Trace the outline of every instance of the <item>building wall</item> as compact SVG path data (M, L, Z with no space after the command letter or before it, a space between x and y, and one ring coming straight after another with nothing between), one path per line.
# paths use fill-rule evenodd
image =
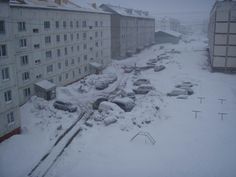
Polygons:
M13 34L16 40L14 44L15 52L15 60L16 64L20 104L24 104L34 93L34 83L44 79L50 80L58 85L65 85L73 82L91 73L89 62L96 62L104 64L105 66L110 63L110 16L105 14L86 13L80 12L64 11L13 7L11 11L12 16L14 20L13 26ZM18 22L24 22L26 27L26 31L18 31ZM26 47L20 47L20 40L26 39L27 43ZM23 64L22 59L23 55L28 57L28 64ZM50 23L50 28L46 29L44 27L44 23ZM29 73L29 79L24 79L26 73ZM86 27L82 26L83 21L86 21ZM59 28L56 27L56 23L59 23ZM66 23L66 27L63 27L63 23ZM31 93L26 93L28 88L29 91ZM59 35L60 41L57 40ZM51 42L46 42L47 39ZM37 16L34 15L36 12Z
M0 46L5 45L6 47L6 54L3 54L2 49L0 49L1 50L0 59L0 141L1 143L2 139L3 136L20 127L20 123L18 95L16 75L16 65L14 61L14 49L12 43L14 39L13 35L12 37L12 32L11 23L9 23L11 17L10 16L10 11L9 7L7 3L0 2L0 21L4 21L4 30L0 32ZM6 99L6 92L8 92L9 93L7 101ZM8 74L5 73L6 69ZM4 72L5 74L2 73Z
M113 15L112 22L112 33L112 57L114 59L121 59L127 57L127 53L130 53L135 54L138 49L142 49L154 43L155 21L154 19L144 18L130 17L117 15Z
M69 84L76 81L85 76L94 72L88 63L93 62L101 63L106 67L111 61L111 42L110 15L103 13L84 12L63 10L36 8L27 8L18 6L9 6L9 2L0 2L0 22L3 21L5 25L5 30L0 35L0 45L6 45L7 49L7 56L0 56L0 141L6 137L8 137L14 133L19 133L20 121L19 106L25 103L34 94L34 84L39 81L44 79L49 80L60 86ZM9 79L3 79L2 72L7 66L9 73ZM5 99L5 92L10 90L11 100L6 102ZM14 115L14 121L10 122L8 117ZM86 26L82 25L86 20ZM44 27L50 25L49 29ZM58 28L56 23L60 23ZM64 28L63 23L67 23Z
M222 69L226 69L235 70L236 68L236 17L236 11L233 7L232 9L231 6L235 5L235 2L217 2L212 11L210 15L209 29L208 33L209 41L209 50L212 68L221 70Z

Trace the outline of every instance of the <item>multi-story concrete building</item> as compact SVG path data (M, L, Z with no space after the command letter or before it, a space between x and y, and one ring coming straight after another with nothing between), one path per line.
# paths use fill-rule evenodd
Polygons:
M210 16L208 33L209 43L209 51L211 66L213 70L221 70L225 71L230 70L236 70L236 2L231 0L226 0L224 1L217 1L211 11Z
M155 19L150 17L148 12L144 12L144 11L125 8L119 6L115 6L107 4L103 4L99 7L104 10L111 13L111 54L113 59L121 59L131 55L154 43L155 23Z
M157 20L157 27L156 25L157 30L171 31L180 32L181 32L181 24L179 20L174 18L166 17L159 17Z
M4 3L0 2L0 143L4 139L9 137L12 135L20 132L19 106L18 95L18 89L17 84L15 56L14 49L14 45L12 41L12 30L10 21L10 12L8 3Z
M11 0L0 0L0 72L0 140L4 139L8 133L18 133L20 125L19 109L18 106L24 104L31 96L35 94L34 84L42 80L48 80L58 85L65 85L76 81L85 76L94 72L93 63L97 63L104 67L110 63L111 55L110 41L111 33L110 14L100 10L83 8L67 0Z

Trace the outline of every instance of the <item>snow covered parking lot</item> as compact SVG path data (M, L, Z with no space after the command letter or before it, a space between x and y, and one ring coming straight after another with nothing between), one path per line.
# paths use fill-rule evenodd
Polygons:
M167 44L161 50L159 45L155 45L135 56L122 61L115 61L103 73L109 73L113 72L119 77L104 90L96 90L89 80L96 80L96 75L86 77L86 93L77 92L81 85L80 82L57 89L58 99L70 102L85 110L92 109L92 103L99 97L108 95L114 98L118 97L120 88L129 94L134 88L133 82L142 78L150 80L151 86L156 88L145 95L136 95L134 108L129 112L109 110L106 116L115 117L117 121L106 127L101 121L89 120L94 125L90 128L81 121L79 126L82 130L65 150L61 156L47 173L46 177L75 177L79 176L88 177L102 177L106 176L119 177L158 177L236 177L236 171L236 81L236 74L211 73L207 65L207 58L205 38L198 36L191 36L196 39L189 43L181 42L177 45ZM58 111L53 108L52 103L34 97L21 108L23 134L13 137L0 144L0 177L25 177L53 145L58 137L78 119L78 113L73 113ZM169 56L164 59L158 60L157 64L166 66L165 70L155 73L153 69L142 70L139 74L123 73L123 65L143 67L151 59L162 55ZM192 82L194 93L185 99L178 99L165 95L177 85L184 82ZM138 132L148 132L157 143L150 145L146 136L140 136L134 141L130 141ZM104 115L96 110L93 115L102 116Z

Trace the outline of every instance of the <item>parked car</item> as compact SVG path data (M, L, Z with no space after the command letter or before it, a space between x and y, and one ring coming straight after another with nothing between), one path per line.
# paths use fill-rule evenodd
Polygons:
M76 112L77 111L77 107L72 104L73 103L59 101L55 101L53 104L54 108L61 110L67 111L70 112Z
M135 105L134 100L131 100L133 99L126 97L122 97L124 98L117 98L112 101L112 102L116 104L122 109L126 112L130 112L133 108Z
M94 110L97 110L98 109L101 102L108 101L108 99L103 97L99 98L92 104L94 105L92 105Z
M150 91L154 89L152 86L141 86L136 89L133 89L133 92L136 94L146 94L150 92Z

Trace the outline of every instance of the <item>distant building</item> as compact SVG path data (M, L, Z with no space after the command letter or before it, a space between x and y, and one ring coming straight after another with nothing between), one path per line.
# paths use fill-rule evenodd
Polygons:
M181 34L177 32L173 31L161 30L159 30L155 32L155 41L157 44L168 43L176 44L180 42L179 41L181 38Z
M57 85L65 85L76 81L94 72L101 67L107 66L111 61L110 41L111 33L110 14L100 10L83 8L78 5L67 0L1 0L0 3L0 142L4 139L12 135L20 132L20 123L19 106L25 103L36 91L35 84L43 80L47 80ZM46 93L52 90L45 90Z
M209 51L211 66L213 70L236 70L236 1L226 0L224 1L217 1L211 11L210 16L208 33L209 43Z
M179 20L174 18L166 17L159 17L157 20L156 24L157 30L161 30L170 31L180 32L181 28L181 24Z
M155 21L155 19L149 16L149 13L143 11L120 7L107 4L103 4L99 7L104 10L111 13L111 55L113 59L121 59L131 55L154 43Z

